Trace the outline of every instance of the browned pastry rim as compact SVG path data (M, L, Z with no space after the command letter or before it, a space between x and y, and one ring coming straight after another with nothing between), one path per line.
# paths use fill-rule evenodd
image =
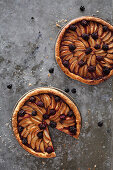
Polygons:
M94 17L90 16L85 16L78 18L71 21L65 26L63 28L60 33L56 42L55 50L55 54L56 60L58 64L64 73L68 76L73 79L75 79L83 83L89 84L90 85L94 85L99 84L99 83L104 81L109 78L113 75L113 68L108 75L104 76L102 78L95 80L97 79L92 80L94 79L85 79L82 77L78 75L71 72L70 71L69 69L65 67L62 63L62 61L60 57L60 45L63 37L65 33L69 27L70 25L75 24L83 20L90 21L94 21L103 25L106 25L108 28L109 29L112 31L113 31L113 26L108 23L105 21L99 18Z
M21 99L18 103L15 109L14 110L12 118L12 125L14 133L16 137L16 138L21 146L27 151L35 156L43 158L49 158L54 157L56 156L55 152L53 152L49 154L46 152L42 153L36 152L31 148L28 147L23 144L21 139L20 138L17 126L17 115L20 109L28 99L32 96L39 95L37 94L42 94L51 93L51 94L59 96L60 98L64 100L64 102L66 102L72 110L76 117L77 126L76 124L77 132L77 134L72 137L78 138L80 132L81 124L81 118L78 110L74 103L66 96L62 93L57 90L50 88L37 88L39 89L35 89L29 92L22 98Z

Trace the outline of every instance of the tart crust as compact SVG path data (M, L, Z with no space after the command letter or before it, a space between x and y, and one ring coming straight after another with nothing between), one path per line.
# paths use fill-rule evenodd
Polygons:
M51 158L56 156L55 152L53 150L53 152L49 154L46 152L42 153L38 152L36 152L31 148L30 148L23 144L18 131L17 122L18 124L17 119L18 113L20 109L25 103L27 101L28 101L31 96L34 96L40 94L48 94L48 93L58 96L67 104L68 104L68 105L73 112L76 117L76 125L77 131L76 135L73 135L74 138L78 139L80 133L81 123L81 118L78 110L74 103L66 96L62 93L57 90L50 88L37 88L39 89L35 89L29 92L21 98L16 107L14 110L12 118L12 124L13 130L17 140L22 147L27 151L35 156L43 158Z
M78 75L71 72L70 71L70 70L63 65L62 62L60 55L60 45L64 35L67 30L69 29L70 25L72 25L82 21L83 20L96 22L101 24L107 26L110 31L113 31L113 26L108 23L105 21L99 18L94 17L90 16L84 16L76 19L74 19L71 21L65 26L63 28L59 34L59 35L56 42L55 50L55 54L56 60L58 64L64 73L68 76L73 79L75 79L83 83L91 85L95 85L100 83L106 80L112 76L113 74L113 68L108 75L104 76L99 79L86 79Z

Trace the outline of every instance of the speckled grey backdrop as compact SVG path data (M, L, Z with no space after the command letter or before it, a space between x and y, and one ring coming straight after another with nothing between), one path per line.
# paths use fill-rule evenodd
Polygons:
M56 27L56 22L62 26L68 21L74 18L84 15L94 15L103 18L112 24L112 0L86 0L82 1L78 0L0 0L0 96L0 170L39 170L37 169L49 170L108 170L112 169L111 161L113 163L112 154L112 141L113 143L112 132L113 127L112 114L113 110L112 93L113 77L107 81L97 86L89 86L70 79L57 67L54 57L54 47L57 35L61 28ZM50 159L42 159L34 157L25 151L20 147L13 134L11 126L11 117L13 108L17 101L24 93L33 88L41 86L51 86L49 85L59 88L63 90L67 87L71 88L76 88L76 94L69 93L74 99L82 115L82 127L79 141L71 137L56 130L50 130L55 150L57 155L56 158ZM49 77L48 73L49 67L54 67L55 71ZM104 123L102 127L97 127L97 122L103 120ZM82 4L87 9L82 13L79 9ZM8 83L12 83L13 86L11 90L7 89ZM34 20L30 19L34 16Z

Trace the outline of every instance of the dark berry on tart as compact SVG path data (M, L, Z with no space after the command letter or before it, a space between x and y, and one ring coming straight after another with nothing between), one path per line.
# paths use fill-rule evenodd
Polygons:
M32 116L36 116L37 115L37 111L35 110L32 111Z
M103 73L104 75L108 75L109 74L111 69L105 66L103 68Z
M87 63L85 61L81 60L78 62L79 67L80 66L81 67L85 65Z
M43 114L43 119L45 120L49 119L49 115L47 114Z
M56 110L54 109L50 109L49 115L55 115L56 114Z
M42 101L38 101L37 104L37 106L42 107L44 107L44 103Z
M37 135L39 139L42 139L43 137L43 131L39 132L38 131Z
M70 126L69 128L69 132L73 133L71 134L76 134L76 127L74 126Z
M69 62L66 60L65 60L61 63L66 67L70 66L69 65Z
M82 35L82 37L83 39L87 41L88 41L89 37L89 35L85 33Z
M24 127L20 126L19 128L18 126L18 131L21 133L23 131Z
M60 97L59 96L55 96L55 100L56 102L60 101Z
M89 66L88 69L89 72L94 72L96 69L96 67L94 66Z
M69 44L69 49L70 51L74 51L76 48L76 46L72 44Z
M65 114L61 114L60 117L61 120L65 120L66 119L66 115Z
M92 51L92 50L89 46L87 49L86 47L85 54L87 55L91 53Z
M20 110L18 113L18 116L22 117L27 113L23 110Z
M103 32L109 31L108 30L108 28L105 24L103 27Z
M46 128L46 124L42 122L43 123L39 124L40 131L41 130L47 129Z
M22 141L22 143L26 145L27 143L27 138L23 138Z
M96 34L95 32L91 34L91 35L94 40L98 39L98 35L96 31Z
M88 25L88 21L86 20L82 20L81 23L81 25L85 27L86 26Z
M100 49L100 45L98 44L97 44L93 47L96 49Z
M50 121L50 125L49 123L50 127L55 128L57 125L57 123L53 121Z
M33 96L31 96L29 100L30 102L34 103L36 100L37 99Z
M73 31L75 31L76 30L76 26L74 25L70 25L69 29Z
M103 44L102 48L105 52L106 51L109 49L109 46L106 44Z
M49 154L53 152L53 149L50 145L48 148L47 146L46 152Z
M103 56L96 56L96 60L98 61L102 61L103 60Z
M74 115L73 111L69 111L67 115L69 117L75 116Z

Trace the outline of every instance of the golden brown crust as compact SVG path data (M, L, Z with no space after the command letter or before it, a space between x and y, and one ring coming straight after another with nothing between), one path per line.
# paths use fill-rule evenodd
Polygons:
M32 96L34 96L42 93L47 94L45 93L50 93L54 95L57 95L58 96L66 102L73 111L76 117L76 119L77 127L76 125L77 130L77 134L72 137L78 138L79 134L80 134L81 122L81 118L78 110L74 103L67 97L62 93L57 90L50 88L38 88L40 89L35 89L26 94L18 103L13 113L12 120L12 125L14 133L16 137L16 138L21 146L27 151L32 154L39 157L45 158L49 158L54 157L56 156L55 152L53 152L49 154L47 152L43 153L36 152L32 149L28 147L23 144L21 139L20 138L17 127L17 115L20 109L28 99Z
M112 31L113 31L113 26L108 23L105 21L99 18L94 17L90 16L85 16L78 18L71 21L62 29L58 37L55 48L55 54L56 60L58 64L62 70L65 74L73 79L75 79L83 83L85 83L91 85L95 85L100 83L111 77L113 74L113 70L111 70L109 74L105 76L102 77L102 78L95 80L97 79L92 80L88 79L85 79L80 76L73 73L69 71L69 69L65 67L62 63L62 61L60 57L60 44L63 37L66 31L69 27L70 25L75 24L83 20L90 21L94 21L103 25L106 25L108 28L109 29Z

